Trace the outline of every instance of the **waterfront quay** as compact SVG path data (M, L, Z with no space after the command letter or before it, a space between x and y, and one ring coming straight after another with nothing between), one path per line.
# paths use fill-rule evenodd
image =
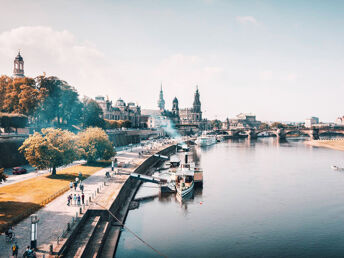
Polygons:
M159 162L159 159L153 155L167 149L174 149L175 141L163 140L150 143L145 146L130 146L118 152L116 156L117 164L121 167L115 167L113 172L110 166L100 170L83 181L85 198L85 204L79 206L72 203L71 207L67 205L67 197L71 194L81 195L81 191L72 189L63 194L36 212L39 218L38 227L37 245L38 249L37 253L37 257L53 257L62 254L66 257L80 257L87 252L98 252L104 239L104 234L98 235L96 239L92 233L106 232L106 228L110 229L108 210L121 211L122 206L126 204L129 205L131 199L122 198L118 200L122 195L123 190L131 172L146 173L151 167ZM21 256L30 242L31 218L29 217L14 226L14 230L16 237L16 241L19 247L19 255ZM10 257L12 243L5 241L5 237L2 234L0 243L1 257ZM143 166L148 160L152 160L148 166ZM110 172L110 177L106 177L106 172ZM115 175L119 171L122 175ZM90 246L92 246L92 250L88 250ZM127 208L124 212L126 215ZM91 240L95 241L90 244Z

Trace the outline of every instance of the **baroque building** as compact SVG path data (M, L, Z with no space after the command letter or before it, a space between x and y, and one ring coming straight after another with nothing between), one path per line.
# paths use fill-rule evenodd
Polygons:
M95 100L101 108L103 112L103 117L104 119L113 120L129 120L134 128L138 128L141 127L141 107L132 102L127 103L127 104L120 98L116 101L114 105L113 105L112 101L107 100L102 96L96 96Z
M200 130L204 130L208 120L202 118L201 103L200 98L200 94L197 85L194 97L193 106L190 108L179 108L179 102L176 96L172 103L172 111L165 109L165 102L163 98L163 92L161 86L160 93L158 103L158 107L160 111L160 115L167 118L174 123L174 124L179 130L183 134L195 133Z
M24 62L23 58L20 53L20 51L18 51L18 55L15 58L14 62L13 77L17 78L21 78L25 77L24 74Z

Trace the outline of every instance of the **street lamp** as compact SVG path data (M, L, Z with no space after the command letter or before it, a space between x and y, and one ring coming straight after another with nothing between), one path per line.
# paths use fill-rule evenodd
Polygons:
M37 226L39 219L37 214L32 214L31 217L31 246L30 244L31 248L32 248L36 249L37 247Z

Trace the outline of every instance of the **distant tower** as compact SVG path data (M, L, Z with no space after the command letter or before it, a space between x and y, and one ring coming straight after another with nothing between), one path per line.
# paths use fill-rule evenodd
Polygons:
M175 97L173 101L172 109L172 113L177 116L179 116L179 108L178 99Z
M165 110L165 102L163 96L162 84L161 83L161 88L158 102L158 106L161 111Z
M195 113L199 113L201 112L201 108L200 95L199 93L198 86L196 86L196 91L194 97L193 108L193 112Z
M20 51L18 51L18 55L15 57L14 64L13 76L16 77L23 78L24 76L24 62L22 56L20 55Z

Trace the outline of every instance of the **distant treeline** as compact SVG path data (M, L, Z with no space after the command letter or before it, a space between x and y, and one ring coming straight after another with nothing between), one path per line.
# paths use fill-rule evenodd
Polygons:
M0 127L5 128L6 132L13 128L17 128L24 127L28 120L32 127L39 128L53 127L66 128L76 126L86 128L91 126L103 128L108 128L131 127L130 121L106 122L103 118L103 113L97 102L89 98L85 97L80 101L79 94L75 88L71 86L66 82L54 76L48 77L44 75L35 78L23 77L25 78L14 78L6 76L0 76L0 112L3 113Z

